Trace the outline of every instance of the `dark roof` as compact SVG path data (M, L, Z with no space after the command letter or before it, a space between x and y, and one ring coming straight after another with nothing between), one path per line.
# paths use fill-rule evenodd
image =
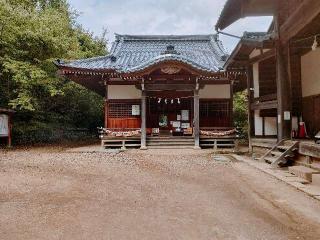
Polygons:
M79 69L102 70L114 70L120 73L130 73L139 71L158 63L166 61L179 61L190 65L198 70L209 72L216 72L222 69L227 57L227 53L222 45L221 41L217 37L217 35L116 35L116 39L113 44L109 55L100 57L79 60L67 62L56 62L57 66L68 67Z
M225 5L216 24L216 29L222 30L226 28L238 20L244 17L253 16L271 16L273 15L279 0L227 0Z
M272 33L262 32L244 32L243 36L225 63L224 68L225 70L229 68L230 67L243 69L245 66L245 64L241 63L241 61L248 60L249 56L253 50L257 47L257 44L261 44L262 47L264 42L269 40L272 39Z

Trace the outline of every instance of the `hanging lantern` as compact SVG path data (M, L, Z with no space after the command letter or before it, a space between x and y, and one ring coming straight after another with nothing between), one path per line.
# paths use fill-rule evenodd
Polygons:
M180 103L180 98L177 99L178 103L179 105Z
M165 104L167 104L167 99L165 99Z
M161 102L161 98L158 99L158 104L162 103Z
M174 102L173 98L171 101L171 104L175 103Z

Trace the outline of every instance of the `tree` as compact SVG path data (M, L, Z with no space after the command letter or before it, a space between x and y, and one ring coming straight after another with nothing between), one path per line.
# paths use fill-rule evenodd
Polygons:
M107 54L105 34L100 37L95 37L76 23L77 12L72 11L65 0L0 0L0 99L0 106L5 107L10 107L18 111L14 122L29 126L40 124L46 126L95 127L102 123L102 109L103 101L101 97L73 83L57 77L56 72L57 70L53 63L56 58L71 59L84 58Z
M238 92L234 95L234 123L237 128L239 128L241 133L242 137L247 138L248 132L248 114L247 95L247 91L245 90L246 91Z

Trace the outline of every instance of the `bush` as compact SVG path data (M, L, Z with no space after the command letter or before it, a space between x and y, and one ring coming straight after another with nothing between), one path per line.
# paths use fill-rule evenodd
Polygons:
M46 144L51 143L56 143L60 142L64 140L76 141L86 139L91 139L96 138L96 132L85 129L62 127L55 124L51 124L38 122L31 122L27 124L21 123L15 125L13 129L13 143L16 145L30 145L42 143Z
M248 137L248 116L247 91L245 90L246 91L238 92L234 95L234 123L237 128L240 132L240 136L243 138L247 139Z

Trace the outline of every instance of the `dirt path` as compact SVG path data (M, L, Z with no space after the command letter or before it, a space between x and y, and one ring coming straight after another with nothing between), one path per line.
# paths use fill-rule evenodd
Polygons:
M260 239L304 239L309 240L320 238L320 205L317 201L274 179L240 162L217 162L212 160L212 156L206 152L176 151L109 153L77 153L35 150L24 151L0 152L0 239L26 239L52 240L59 239L148 239Z

